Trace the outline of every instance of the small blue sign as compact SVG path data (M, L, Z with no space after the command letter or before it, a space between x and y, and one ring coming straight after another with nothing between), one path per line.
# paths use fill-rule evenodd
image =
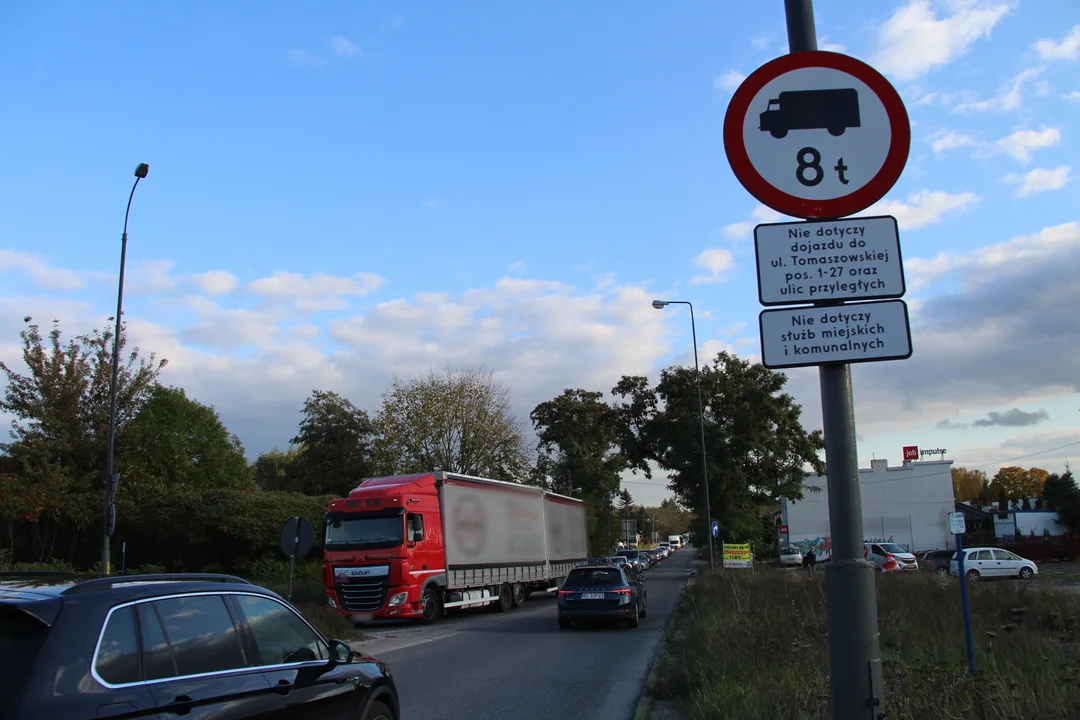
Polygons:
M711 527L711 532L713 537L718 537L720 529L719 523L717 521L713 521Z

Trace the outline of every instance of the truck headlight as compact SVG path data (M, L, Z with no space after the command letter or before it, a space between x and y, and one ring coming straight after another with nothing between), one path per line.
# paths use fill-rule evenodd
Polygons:
M408 595L407 591L394 594L390 599L389 604L390 607L394 607L402 605L406 602Z
M337 608L336 600L328 594L325 599L328 606L333 609Z

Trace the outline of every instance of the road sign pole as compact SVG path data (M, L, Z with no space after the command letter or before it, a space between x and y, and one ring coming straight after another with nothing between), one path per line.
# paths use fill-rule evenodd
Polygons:
M819 370L827 470L832 557L825 575L832 714L833 718L884 718L884 689L878 632L874 566L863 558L863 529L850 364L823 364ZM812 0L784 0L790 53L818 50Z
M964 562L962 535L957 533L955 536L957 551L956 551L961 592L962 607L969 674L974 675L975 671L975 664L968 592L967 580Z

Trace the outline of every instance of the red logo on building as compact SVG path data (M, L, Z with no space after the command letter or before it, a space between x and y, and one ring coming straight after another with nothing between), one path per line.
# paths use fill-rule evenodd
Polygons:
M903 446L903 458L905 461L910 460L918 460L920 456L919 450L918 446Z

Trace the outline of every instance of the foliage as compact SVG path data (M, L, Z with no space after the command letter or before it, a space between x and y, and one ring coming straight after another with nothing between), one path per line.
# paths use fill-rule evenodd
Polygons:
M1071 470L1067 467L1065 473L1048 475L1044 485L1042 498L1047 509L1058 511L1058 519L1072 534L1080 534L1080 488L1075 481Z
M988 480L986 473L982 470L959 467L951 470L954 499L961 502L970 502L978 499L983 492Z
M303 406L303 414L298 433L291 442L301 447L285 471L285 489L312 494L330 494L340 497L345 496L365 478L373 475L372 452L374 427L367 413L357 408L348 400L333 392L315 390Z
M603 401L602 393L576 389L566 389L562 394L551 400L538 404L530 416L539 438L539 454L536 466L537 484L557 492L568 494L575 488L581 487L588 514L588 540L590 553L597 555L605 553L615 544L621 525L614 519L612 503L620 491L620 474L627 466L625 457L618 448L621 435L620 418L613 408Z
M282 557L278 543L281 528L288 518L301 514L313 524L317 547L322 536L322 518L331 496L311 496L294 493L227 488L204 490L182 487L168 489L144 503L129 520L119 513L117 540L128 542L129 564L135 566L146 563L162 565L170 571L201 569L214 562L227 571L248 574L253 563L265 558Z
M292 484L295 479L294 464L300 452L299 448L291 445L285 452L281 451L276 448L259 455L251 467L255 486L261 489L288 491L292 489Z
M57 321L47 336L42 336L38 325L26 316L26 326L20 333L23 360L29 373L23 374L1 362L0 367L7 380L0 411L14 416L10 443L0 444L8 474L0 489L0 522L16 555L35 557L38 562L50 559L63 532L73 529L82 533L101 521L100 507L102 502L113 343L113 330L95 330L65 342ZM121 434L149 397L166 362L152 353L145 358L136 346L120 364L117 388L117 428ZM122 358L126 349L126 336L122 325L119 345Z
M821 473L825 469L817 453L824 447L821 431L807 433L800 424L801 407L783 390L787 376L722 351L701 373L711 515L721 523L721 541L742 542L761 533L760 505L774 505L781 498L802 499L806 465ZM675 366L663 371L658 385L652 389L645 377L624 377L612 392L623 400L616 406L623 425L622 448L633 468L651 477L650 463L655 463L668 473L669 485L680 503L693 510L698 519L697 532L706 533L709 521L704 512L701 452L695 369Z
M237 436L229 432L214 409L188 397L182 388L156 386L138 413L125 429L118 446L118 469L122 471L122 484L126 492L135 492L140 498L162 486L207 489L225 487L247 487L251 485L251 476L241 442Z
M1043 485L1048 476L1048 472L1040 468L1032 468L1028 470L1014 466L1001 468L994 476L990 484L991 491L999 495L1003 493L1008 500L1019 501L1024 498L1036 497L1041 494Z
M375 423L378 432L377 461L382 474L401 474L439 470L520 482L528 477L527 450L522 426L512 410L510 390L489 371L478 369L456 372L448 370L408 379L395 379L383 394L381 407Z
M906 575L878 577L878 614L886 691L885 704L889 718L1080 718L1080 597L1008 581L970 587L970 609L975 634L978 674L969 678L964 662L964 637L955 582ZM823 578L779 571L755 572L710 573L688 587L677 616L673 642L666 648L659 690L667 696L677 698L687 717L697 720L730 717L773 720L829 718L829 667Z

